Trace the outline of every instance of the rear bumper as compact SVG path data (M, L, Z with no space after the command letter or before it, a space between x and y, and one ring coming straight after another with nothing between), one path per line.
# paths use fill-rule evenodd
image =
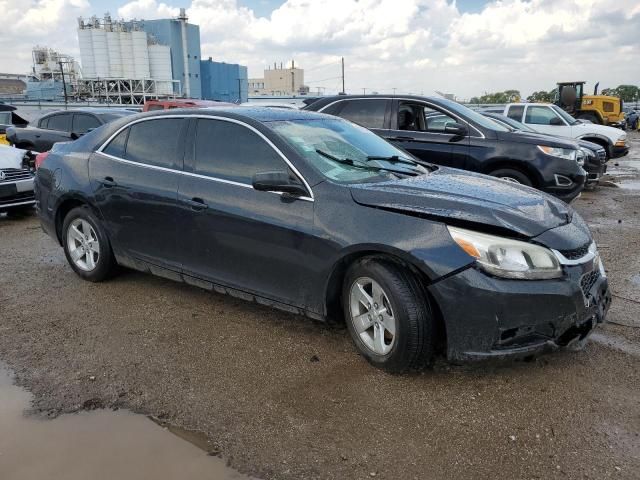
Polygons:
M570 345L574 341L586 338L597 324L604 321L611 302L607 279L603 272L593 266L578 265L565 268L566 274L562 279L534 281L508 280L491 277L472 267L428 287L439 306L445 323L447 344L447 358L452 361L471 361L492 358L519 357L545 352Z

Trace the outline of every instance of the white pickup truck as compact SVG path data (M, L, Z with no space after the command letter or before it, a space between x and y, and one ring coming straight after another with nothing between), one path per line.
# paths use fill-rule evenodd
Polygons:
M502 114L525 124L540 133L589 141L604 146L608 158L622 157L628 153L629 149L626 143L626 135L622 130L612 127L590 123L583 123L576 120L559 107L553 104L535 103L511 103L503 107L487 108L486 111Z

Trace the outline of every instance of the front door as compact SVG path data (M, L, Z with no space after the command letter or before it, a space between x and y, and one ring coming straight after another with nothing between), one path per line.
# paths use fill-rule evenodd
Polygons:
M102 152L97 152L90 158L90 177L97 205L104 219L106 228L115 253L123 263L142 261L179 272L181 266L178 259L176 238L178 217L177 192L183 166L184 149L183 145L185 120L181 118L158 118L135 123L122 131L110 142Z
M244 124L227 119L201 119L196 120L188 144L194 146L187 155L186 171L179 187L179 203L181 208L180 239L183 268L185 274L283 302L304 305L309 298L309 279L313 273L308 261L312 254L313 214L313 201L309 198L300 198L254 190L252 186L253 175L258 172L273 171L289 171L290 175L295 176L283 158L259 133Z
M572 129L549 105L527 105L525 112L524 123L539 132L551 135L568 137L572 136Z

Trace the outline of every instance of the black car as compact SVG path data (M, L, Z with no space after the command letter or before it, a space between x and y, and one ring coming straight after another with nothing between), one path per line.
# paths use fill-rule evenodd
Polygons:
M364 96L344 96L324 97L308 105L303 109L335 115L352 121L368 128L423 161L482 173L536 188L569 202L579 195L586 181L586 173L577 163L577 150L574 142L553 137L541 141L540 137L514 133L511 129L500 126L476 112L456 102L444 99L418 96L394 96L368 95Z
M73 142L56 145L36 173L37 207L44 230L60 243L73 270L89 282L105 280L117 264L321 319L344 319L357 348L372 364L397 372L428 363L441 346L449 359L459 360L530 354L585 338L605 317L610 301L607 279L593 239L585 222L565 203L530 188L462 170L417 164L413 158L368 130L344 120L312 112L262 108L219 108L147 113L116 121Z
M579 153L578 161L587 173L587 180L586 184L589 186L596 186L601 178L607 170L607 154L605 148L598 144L583 140L575 140L579 149ZM523 123L498 113L480 111L481 114L515 131L519 131L542 136L547 137L548 135L537 132ZM569 138L565 140L571 141Z
M54 143L70 141L77 139L86 133L107 123L125 116L134 114L136 112L127 109L107 108L86 108L54 112L43 116L37 121L37 127L29 126L7 128L6 133L7 141L15 147L38 152L49 151Z

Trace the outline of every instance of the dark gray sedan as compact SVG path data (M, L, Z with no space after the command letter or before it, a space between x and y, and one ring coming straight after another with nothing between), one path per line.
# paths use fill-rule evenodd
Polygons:
M70 265L79 276L90 281L104 281L121 265L320 319L344 319L357 349L373 364L394 372L426 365L441 350L451 360L530 354L584 339L605 316L611 300L604 270L595 243L584 221L566 204L526 186L455 169L419 164L410 156L368 130L341 119L311 112L261 108L219 108L143 114L120 119L71 143L56 145L36 174L37 207L44 229L63 247Z

